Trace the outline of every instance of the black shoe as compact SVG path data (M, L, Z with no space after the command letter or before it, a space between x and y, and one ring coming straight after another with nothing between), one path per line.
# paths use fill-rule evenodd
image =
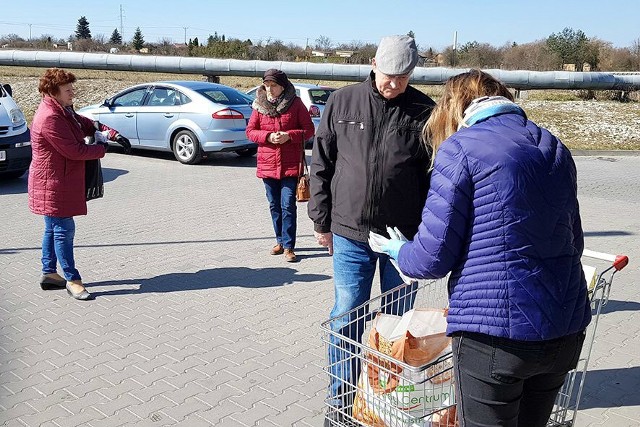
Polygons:
M66 279L58 279L55 277L50 277L54 274L52 273L48 274L43 274L40 279L40 285L42 290L47 290L64 289L66 286Z

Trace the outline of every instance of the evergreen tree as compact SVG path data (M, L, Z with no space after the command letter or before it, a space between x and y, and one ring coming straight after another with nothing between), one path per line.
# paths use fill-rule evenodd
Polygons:
M122 43L122 37L121 35L116 28L113 32L110 38L109 42L110 44L121 45Z
M554 33L549 36L546 41L547 46L552 52L556 53L561 60L563 64L576 64L576 71L581 71L583 63L589 59L589 53L588 48L589 40L585 33L580 30L576 31L568 27L558 34ZM595 66L596 64L591 64Z
M132 46L133 44L134 49L139 50L143 48L145 42L141 31L139 27L137 27L134 34L132 41Z
M77 39L91 39L91 33L89 27L89 23L85 16L81 16L78 21L76 30L75 35Z

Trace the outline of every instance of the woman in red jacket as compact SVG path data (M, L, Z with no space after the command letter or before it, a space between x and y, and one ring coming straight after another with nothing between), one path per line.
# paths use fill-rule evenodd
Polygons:
M66 288L68 293L74 298L80 300L93 299L90 293L84 288L81 277L75 266L73 247L75 228L74 216L87 214L85 183L85 161L104 157L107 146L106 140L94 145L85 144L84 137L96 135L96 128L93 121L76 113L73 109L74 88L73 83L77 80L73 74L61 69L53 68L47 70L40 80L38 89L43 98L34 116L31 132L33 157L30 167L28 185L29 207L32 212L44 216L45 228L42 246L42 275L40 283L42 290ZM101 135L122 145L127 149L131 147L129 141L105 125L100 125ZM61 264L64 278L57 273L57 262Z
M276 245L269 251L273 255L284 254L286 261L294 263L297 259L294 251L295 245L297 221L297 211L295 194L298 178L302 172L302 162L304 154L304 142L313 136L314 128L309 113L300 98L296 96L295 89L284 72L276 69L270 69L265 72L262 86L257 90L256 97L252 105L254 109L246 129L247 137L258 144L257 169L257 177L263 179L276 237Z

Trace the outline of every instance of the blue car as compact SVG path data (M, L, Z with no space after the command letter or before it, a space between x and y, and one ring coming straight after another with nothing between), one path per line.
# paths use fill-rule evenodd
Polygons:
M256 155L257 145L246 138L246 126L251 115L251 98L239 91L226 85L195 81L160 81L137 85L123 90L101 104L84 107L78 113L115 129L130 140L132 148L172 152L177 160L184 164L197 164L210 153L219 152L235 152L238 156L246 157Z

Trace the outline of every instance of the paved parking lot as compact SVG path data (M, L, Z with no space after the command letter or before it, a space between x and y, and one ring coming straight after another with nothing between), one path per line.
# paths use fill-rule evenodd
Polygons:
M324 356L319 327L332 306L331 258L315 244L305 205L300 205L297 252L302 260L294 265L268 253L274 241L262 183L255 177L255 159L242 159L232 154L217 155L198 166L184 166L164 155L109 153L104 160L105 198L89 202L89 216L77 218L76 255L78 267L96 301L75 302L63 291L41 291L38 285L43 218L31 214L27 208L26 178L0 184L0 423L5 426L210 426L321 426L326 379L322 371ZM577 426L640 426L640 270L637 262L640 257L640 157L602 157L577 157L580 197L587 247L598 251L629 254L632 262L615 280L610 303L602 314Z

